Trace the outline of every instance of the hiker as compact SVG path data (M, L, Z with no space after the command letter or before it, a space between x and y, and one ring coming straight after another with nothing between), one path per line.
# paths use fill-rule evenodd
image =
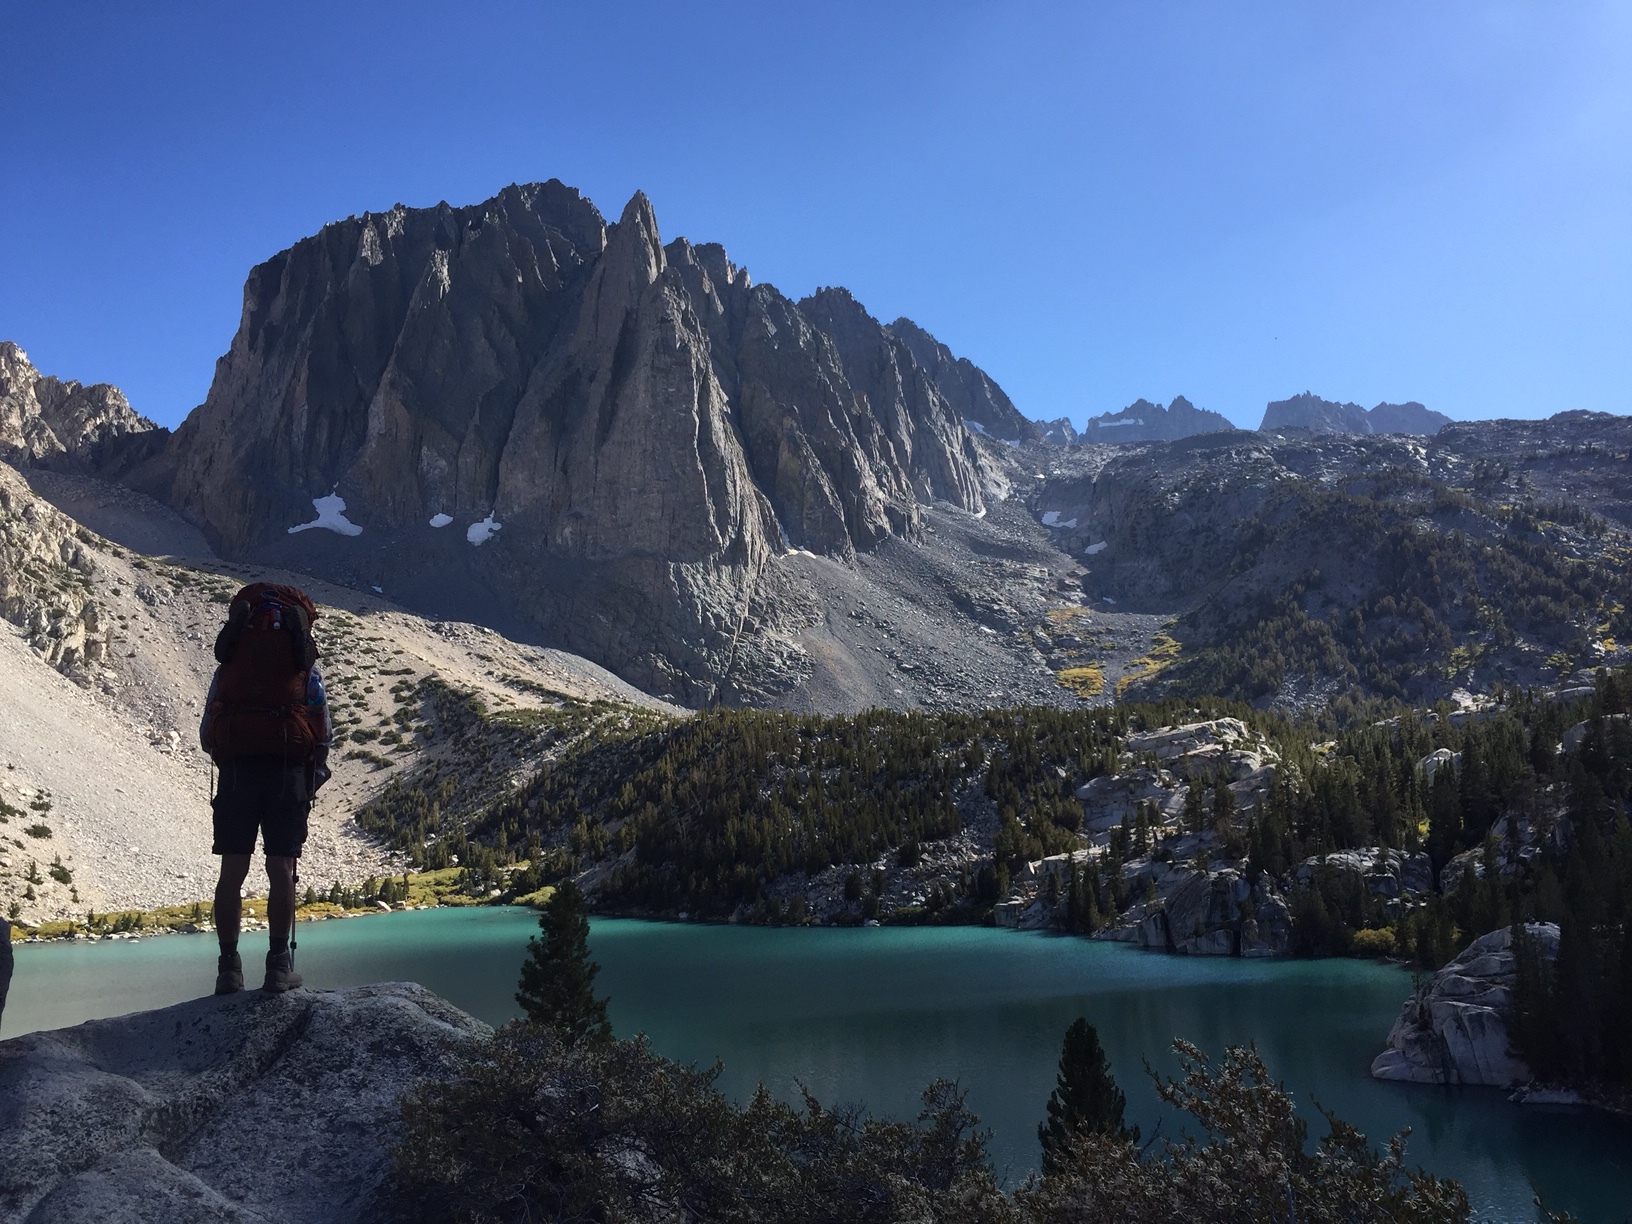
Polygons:
M257 582L242 588L230 601L227 621L215 642L216 669L200 724L200 743L221 770L213 801L214 853L222 857L214 913L220 948L215 994L231 994L244 988L242 964L237 948L241 919L241 888L248 873L258 831L262 834L269 885L267 913L270 940L263 990L275 993L298 988L303 980L293 967L291 950L297 862L307 835L309 810L315 793L330 776L327 763L332 730L311 627L318 611L299 588Z

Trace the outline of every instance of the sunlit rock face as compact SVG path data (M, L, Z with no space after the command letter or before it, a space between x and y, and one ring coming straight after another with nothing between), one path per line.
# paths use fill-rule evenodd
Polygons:
M0 460L19 467L43 467L78 473L96 466L108 446L124 436L154 431L154 424L136 413L120 390L107 384L85 385L39 373L21 348L9 341L0 341Z
M204 403L133 479L197 520L224 556L267 556L340 572L366 555L372 581L479 585L557 644L585 653L652 691L694 702L713 700L769 662L787 602L777 597L771 559L793 547L839 558L921 530L921 505L940 500L976 513L983 509L983 467L963 414L1014 411L995 384L906 321L887 329L841 289L794 302L733 265L720 246L661 241L651 203L637 193L614 225L574 190L554 182L512 187L475 207L399 208L336 222L251 271L240 326ZM357 528L351 553L338 552L341 523Z

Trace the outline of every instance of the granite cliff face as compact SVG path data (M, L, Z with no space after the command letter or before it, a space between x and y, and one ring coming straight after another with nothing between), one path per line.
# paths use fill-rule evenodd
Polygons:
M902 317L889 325L889 330L908 346L919 366L927 372L961 418L990 436L1007 441L1051 441L1044 426L1022 415L1002 389L984 372L966 358L955 357L948 348L909 319Z
M78 472L98 467L109 444L127 435L154 431L154 424L136 413L120 390L107 384L86 385L39 374L21 348L10 341L0 341L0 459L10 464Z
M1322 399L1307 391L1290 399L1268 403L1260 428L1263 433L1282 429L1304 429L1318 433L1381 434L1434 434L1451 422L1450 418L1415 401L1399 404L1383 402L1368 410L1355 403L1339 403Z
M274 559L336 577L476 603L473 619L522 621L550 641L592 656L648 690L696 703L740 694L775 664L775 627L793 613L771 561L792 548L837 558L921 531L923 504L939 501L976 514L983 510L984 465L962 421L1013 410L995 384L909 323L886 329L841 289L794 302L733 266L719 246L661 241L649 201L637 194L612 226L578 192L554 182L514 187L476 207L397 208L336 223L252 270L239 330L204 403L130 479L195 519L223 556ZM304 523L335 532L290 533Z

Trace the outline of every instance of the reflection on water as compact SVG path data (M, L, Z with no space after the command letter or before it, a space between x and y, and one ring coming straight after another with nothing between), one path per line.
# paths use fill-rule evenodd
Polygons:
M1410 1160L1465 1182L1480 1219L1531 1220L1535 1190L1590 1224L1618 1224L1632 1218L1632 1125L1581 1111L1518 1109L1492 1090L1446 1090L1375 1083L1365 1074L1411 984L1402 970L1358 962L1215 961L1165 957L1080 940L975 929L784 930L596 920L591 938L619 1035L645 1031L660 1051L683 1060L725 1063L724 1088L740 1097L761 1081L787 1096L802 1082L824 1101L862 1100L876 1111L909 1115L923 1086L940 1075L957 1077L989 1127L997 1166L1015 1181L1036 1165L1035 1127L1052 1084L1061 1035L1079 1013L1097 1025L1138 1125L1172 1134L1178 1120L1160 1108L1141 1061L1171 1073L1170 1039L1179 1034L1215 1054L1228 1043L1254 1041L1320 1130L1317 1101L1379 1140L1410 1125ZM435 910L301 927L299 962L310 986L320 988L382 980L415 979L487 1021L501 1022L518 1014L511 994L533 917L519 910ZM213 982L213 945L207 937L172 937L124 943L21 948L3 1035L172 1003L207 991Z

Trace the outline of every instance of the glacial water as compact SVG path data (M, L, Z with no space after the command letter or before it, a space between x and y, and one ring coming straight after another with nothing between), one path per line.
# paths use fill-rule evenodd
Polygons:
M1082 940L981 929L776 929L602 920L593 923L592 944L618 1034L647 1033L658 1050L683 1060L724 1061L723 1087L740 1098L761 1080L786 1097L802 1082L825 1102L863 1101L876 1112L911 1115L923 1086L940 1075L959 1079L992 1135L991 1154L1012 1183L1037 1163L1035 1128L1052 1085L1061 1034L1073 1018L1084 1014L1097 1026L1141 1130L1172 1135L1181 1121L1158 1104L1141 1062L1174 1071L1169 1042L1177 1034L1216 1054L1229 1043L1254 1041L1321 1133L1317 1103L1362 1128L1375 1142L1409 1125L1409 1160L1464 1182L1481 1220L1533 1220L1535 1194L1593 1224L1632 1221L1632 1125L1590 1111L1516 1108L1497 1091L1378 1084L1366 1072L1412 984L1404 970L1355 961L1277 962L1172 958ZM534 916L518 909L431 910L301 926L299 966L312 987L415 979L486 1021L501 1022L517 1014L511 994ZM0 1037L181 1001L210 988L214 945L208 936L173 936L136 941L22 946Z

